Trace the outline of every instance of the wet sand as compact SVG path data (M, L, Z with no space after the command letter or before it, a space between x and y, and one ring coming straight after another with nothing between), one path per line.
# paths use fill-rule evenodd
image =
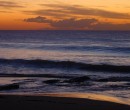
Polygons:
M115 98L108 97L104 97L100 98L102 97L98 95L87 94L89 95L79 94L69 94L63 93L61 94L0 94L0 108L3 110L39 110L130 110L130 105L124 104L120 101ZM111 100L112 102L109 101Z

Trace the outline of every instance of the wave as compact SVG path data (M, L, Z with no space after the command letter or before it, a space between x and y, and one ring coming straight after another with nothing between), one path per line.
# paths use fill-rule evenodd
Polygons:
M129 73L130 71L130 65L126 66L128 65L117 65L101 64L90 64L78 62L72 61L62 61L46 60L37 59L33 60L19 59L0 59L0 64L5 64L12 65L21 66L34 67L39 68L37 67L44 68L61 68L74 69L85 70L90 71L94 71L98 72L96 71L112 72L124 72Z
M71 78L75 78L75 76L73 75L69 75L63 74L65 75L61 74L23 74L9 73L11 74L0 73L0 77L38 77L42 78L40 77L51 78L64 78L64 79L68 78L66 79Z
M108 47L104 45L100 46L92 46L78 45L79 44L75 45L77 44L73 45L59 44L60 45L56 44L50 44L52 45L48 44L50 45L45 44L41 44L25 43L1 43L0 46L2 48L9 48L22 49L20 48L29 49L33 49L48 50L60 50L65 51L63 50L67 51L65 50L72 51L102 51L111 52L130 53L130 47L123 47L123 44L121 48L119 45L119 47L117 46L113 47L115 46L109 47L108 45Z
M20 77L36 78L52 78L65 79L66 84L68 82L75 82L86 81L90 80L88 81L103 82L127 82L125 81L130 82L130 77L126 76L127 77L112 77L114 76L105 78L100 78L96 77L98 78L93 78L92 74L91 76L82 75L78 75L74 74L76 75L64 74L24 74L16 73L18 74L14 73L7 74L3 73L0 73L0 77L5 77L3 78L8 77L13 77L20 78L18 77L22 78ZM66 79L70 79L71 80L66 80ZM54 79L50 79L48 80L52 80ZM129 82L128 84L130 84Z

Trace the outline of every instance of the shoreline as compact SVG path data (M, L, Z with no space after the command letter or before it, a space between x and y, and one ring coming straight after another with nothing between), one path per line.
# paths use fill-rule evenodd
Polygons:
M102 95L90 94L74 93L52 93L34 94L10 94L0 93L0 104L2 109L5 110L11 109L14 110L30 110L28 109L34 110L38 110L42 109L47 110L88 110L86 109L91 110L130 110L130 105L124 104L119 100L118 99L107 96Z

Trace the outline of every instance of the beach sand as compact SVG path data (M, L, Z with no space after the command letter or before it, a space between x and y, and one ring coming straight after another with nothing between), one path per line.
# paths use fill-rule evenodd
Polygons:
M1 110L37 110L130 110L130 105L124 104L120 101L115 98L107 97L108 96L100 98L102 97L100 95L88 94L88 95L76 93L61 93L57 94L0 94L0 106ZM112 100L112 102L108 101L111 100ZM94 98L95 96L95 100Z

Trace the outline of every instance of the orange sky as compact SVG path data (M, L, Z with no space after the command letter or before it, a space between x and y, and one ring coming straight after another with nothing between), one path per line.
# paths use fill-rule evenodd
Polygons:
M74 30L72 29L91 30L130 30L130 0L78 0L35 0L37 1L31 0L0 0L0 30L32 30L57 29Z

